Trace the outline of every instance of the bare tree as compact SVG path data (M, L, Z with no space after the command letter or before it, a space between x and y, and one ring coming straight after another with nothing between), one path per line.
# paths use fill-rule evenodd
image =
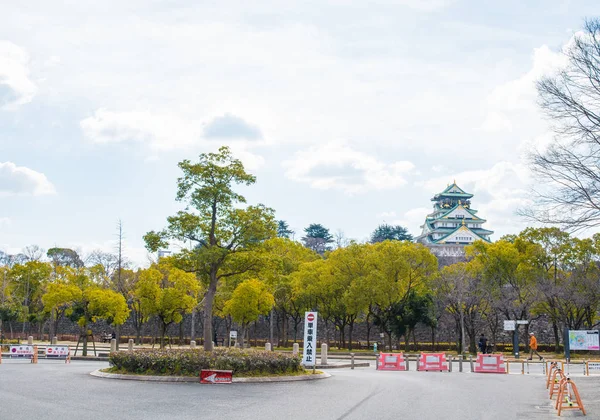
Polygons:
M46 252L45 250L37 245L29 245L22 249L22 254L26 257L27 261L39 261L42 259Z
M587 20L583 31L574 36L571 44L563 51L567 60L567 65L555 74L541 79L537 84L540 106L552 124L555 137L552 143L544 150L537 150L530 153L529 159L531 169L539 181L534 192L534 205L519 212L531 220L559 225L570 230L577 230L600 225L600 19Z

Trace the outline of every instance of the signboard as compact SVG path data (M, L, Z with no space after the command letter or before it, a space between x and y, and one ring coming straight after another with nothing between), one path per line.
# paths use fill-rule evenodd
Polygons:
M230 338L233 339L237 339L237 331L232 331L234 330L230 331Z
M513 320L505 320L504 323L504 330L507 331L514 331L515 329L515 321Z
M569 330L569 350L600 350L600 336L598 330Z
M316 362L316 349L317 327L317 312L305 312L304 333L304 342L303 355L302 364L310 366L314 366Z
M600 371L600 363L596 362L588 362L588 367L589 371Z
M529 321L527 320L517 320L516 323L518 325L525 325L529 323Z
M67 346L48 346L46 349L46 357L49 358L66 358L69 354L69 347Z
M33 346L25 345L11 345L9 351L11 357L21 357L32 358L34 354L34 350Z
M232 383L232 371L228 370L206 370L202 369L200 373L200 383L205 384L219 384Z

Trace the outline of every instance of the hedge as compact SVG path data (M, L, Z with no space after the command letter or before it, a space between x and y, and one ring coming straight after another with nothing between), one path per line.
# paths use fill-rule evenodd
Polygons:
M234 375L251 376L291 374L303 371L300 358L292 355L273 352L247 349L223 348L216 348L211 352L207 352L202 349L177 349L122 351L109 353L109 362L115 371L137 374L186 376L197 376L202 369L209 369L232 370Z

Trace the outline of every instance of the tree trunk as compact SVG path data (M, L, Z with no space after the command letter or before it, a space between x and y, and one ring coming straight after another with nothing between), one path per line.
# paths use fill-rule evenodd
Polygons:
M210 284L205 297L205 301L203 317L203 328L204 350L207 351L213 351L213 331L212 324L213 306L214 300L216 293L216 289L218 280L217 276L216 269L212 269L210 277Z
M431 328L432 346L432 351L436 351L435 340L435 328L433 325Z
M196 308L194 308L191 313L191 323L190 340L193 341L195 340L195 322Z
M247 327L247 325L243 323L241 324L240 325L240 330L238 333L238 340L236 340L236 346L237 348L239 344L239 347L243 349L245 346L245 335Z
M366 318L366 322L367 340L367 346L369 349L370 345L370 333L371 329L370 320L370 315L372 314L368 313Z
M87 327L84 329L83 338L83 348L82 352L83 356L87 356L88 335Z
M560 337L558 325L556 321L554 320L552 323L553 330L555 343L555 351L558 355L560 352Z

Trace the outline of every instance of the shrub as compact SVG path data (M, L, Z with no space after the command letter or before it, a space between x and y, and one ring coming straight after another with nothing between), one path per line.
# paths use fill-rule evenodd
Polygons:
M138 350L132 352L126 351L113 352L109 356L110 363L117 371L138 374L196 376L203 369L232 370L234 375L251 376L291 374L303 371L299 357L281 353L244 349L217 348L211 352L207 352L202 349Z

